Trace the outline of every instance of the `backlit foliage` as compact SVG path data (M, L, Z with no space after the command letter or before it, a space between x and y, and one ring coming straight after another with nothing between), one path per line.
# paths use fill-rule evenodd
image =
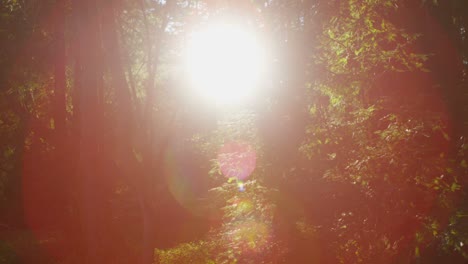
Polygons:
M340 11L327 23L314 59L316 64L322 66L321 76L308 84L310 99L310 123L305 141L300 150L312 161L322 163L318 169L323 181L340 182L348 186L360 202L353 205L332 222L326 223L329 235L334 237L332 249L341 263L390 263L399 259L420 258L419 245L423 241L413 234L425 231L428 226L436 230L441 229L440 225L428 225L428 221L435 223L446 220L451 212L447 211L458 191L458 176L450 167L453 161L447 159L447 147L450 141L444 117L437 113L430 114L430 110L422 109L416 98L414 104L405 104L403 99L382 94L381 85L383 76L398 77L401 72L426 71L424 64L428 56L413 52L418 35L407 33L393 24L387 17L398 10L398 1L345 1L340 4ZM433 236L425 236L424 243L435 243L439 231L433 231ZM401 104L397 109L391 106L400 100ZM422 110L427 111L425 116L418 115ZM441 215L440 210L447 213Z

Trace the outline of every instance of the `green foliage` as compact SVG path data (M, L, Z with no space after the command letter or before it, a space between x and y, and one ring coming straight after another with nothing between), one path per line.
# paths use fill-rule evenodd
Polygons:
M261 184L265 179L260 140L255 129L255 115L249 111L232 112L228 111L221 114L216 129L205 134L196 134L191 140L206 157L212 160L212 166L208 173L217 186L209 190L210 204L221 204L222 218L222 226L212 229L205 239L204 245L211 245L210 250L200 250L207 253L206 258L193 257L190 252L195 251L197 244L189 243L170 249L162 255L160 250L156 250L161 262L156 263L182 263L189 260L194 263L217 263L221 264L244 263L273 263L284 254L286 249L280 246L281 242L276 239L273 227L273 219L275 212L274 196L275 190L268 188ZM256 150L257 160L255 171L245 181L234 178L226 178L220 170L218 161L216 157L221 146L230 142L246 142ZM170 258L167 252L171 253Z
M210 191L214 193L214 198L225 201L225 205L222 209L223 213L223 222L220 228L212 229L204 241L193 243L185 243L167 250L155 249L156 263L218 263L222 264L243 263L274 263L286 252L284 246L275 237L273 226L273 218L276 206L272 203L272 190L263 187L254 180L250 180L243 183L236 181L228 181ZM239 190L240 183L244 191Z
M216 263L211 259L213 255L213 251L215 247L213 243L204 241L199 241L197 242L183 243L174 248L166 250L162 250L158 249L155 250L155 264L182 264L186 263L203 264L212 264Z
M351 1L340 3L339 15L332 17L326 26L314 58L317 65L323 66L328 73L309 85L310 99L310 124L306 130L306 139L300 150L315 164L322 164L316 169L324 182L340 183L356 189L361 202L353 207L350 214L328 223L338 260L342 263L365 263L376 262L380 259L390 259L410 253L402 251L401 244L414 242L413 235L426 220L427 210L435 202L441 211L452 207L454 194L461 188L449 165L434 142L446 145L450 140L447 128L439 115L428 112L424 115L415 115L419 111L415 106L403 105L396 111L388 113L389 99L372 96L381 84L378 79L387 73L396 76L402 72L425 71L424 64L429 56L411 52L418 36L409 34L391 23L387 17L397 10L397 1ZM416 222L413 229L397 234L396 227L382 219L397 219L402 224ZM436 241L439 226L432 224L427 227L433 235L431 241ZM444 216L437 213L428 217L436 221L443 221ZM416 255L420 255L420 245L416 249ZM368 230L365 234L359 231L364 228ZM368 209L371 215L362 212Z
M239 186L240 182L225 183L219 187L213 189L210 191L217 193L226 200L226 206L222 207L223 213L223 223L221 227L213 232L212 236L219 246L219 250L216 256L216 263L274 263L283 256L286 250L282 242L278 240L275 233L273 220L276 206L273 202L274 190L265 187L261 185L255 180L249 180L242 184L241 191Z
M423 62L428 59L426 55L412 53L410 47L419 35L411 35L398 28L388 20L384 14L388 13L392 7L396 6L398 1L342 1L340 5L340 11L338 16L333 17L325 27L319 50L316 56L316 63L322 64L331 74L344 75L347 81L357 81L361 78L373 78L385 71L403 72L416 69L422 69ZM369 89L367 84L358 89ZM344 80L340 78L341 83Z

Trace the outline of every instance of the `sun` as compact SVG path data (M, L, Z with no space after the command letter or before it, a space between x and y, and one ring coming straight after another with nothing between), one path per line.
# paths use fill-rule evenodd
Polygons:
M193 32L188 42L186 53L186 66L190 81L190 84L199 95L208 100L217 104L224 105L239 103L244 101L254 94L254 90L258 87L263 68L264 52L261 48L260 41L257 34L251 29L244 27L239 24L227 23L214 23L198 31Z

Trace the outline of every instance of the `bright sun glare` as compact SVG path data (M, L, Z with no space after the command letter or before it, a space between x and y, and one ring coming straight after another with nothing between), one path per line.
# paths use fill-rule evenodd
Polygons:
M225 23L218 23L207 27L199 31L193 33L187 47L186 65L191 83L196 92L204 98L221 105L240 103L253 94L254 89L258 87L260 77L263 67L263 51L259 44L259 40L254 32L237 25Z

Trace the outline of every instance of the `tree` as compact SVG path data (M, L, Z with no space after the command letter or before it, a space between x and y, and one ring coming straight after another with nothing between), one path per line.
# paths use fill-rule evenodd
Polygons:
M336 202L341 206L329 216L314 225L322 228L318 235L327 237L341 263L409 261L415 261L434 240L441 225L445 225L455 195L459 190L459 180L448 167L451 162L444 158L450 153L447 147L450 140L446 117L442 111L432 105L434 111L427 110L425 103L439 103L427 100L421 102L420 91L432 83L408 79L419 75L415 71L427 71L424 66L429 56L416 53L415 45L418 35L407 33L392 22L400 8L401 3L394 1L375 1L364 3L356 1L347 1L340 4L336 16L332 16L325 28L315 59L322 75L310 83L310 106L311 124L307 129L307 137L302 149L309 159L320 161L316 184L339 184L346 190L346 194L329 193L325 194L330 203ZM387 86L388 78L405 82L390 82L394 87ZM431 229L434 235L426 235ZM405 93L411 96L400 98Z

